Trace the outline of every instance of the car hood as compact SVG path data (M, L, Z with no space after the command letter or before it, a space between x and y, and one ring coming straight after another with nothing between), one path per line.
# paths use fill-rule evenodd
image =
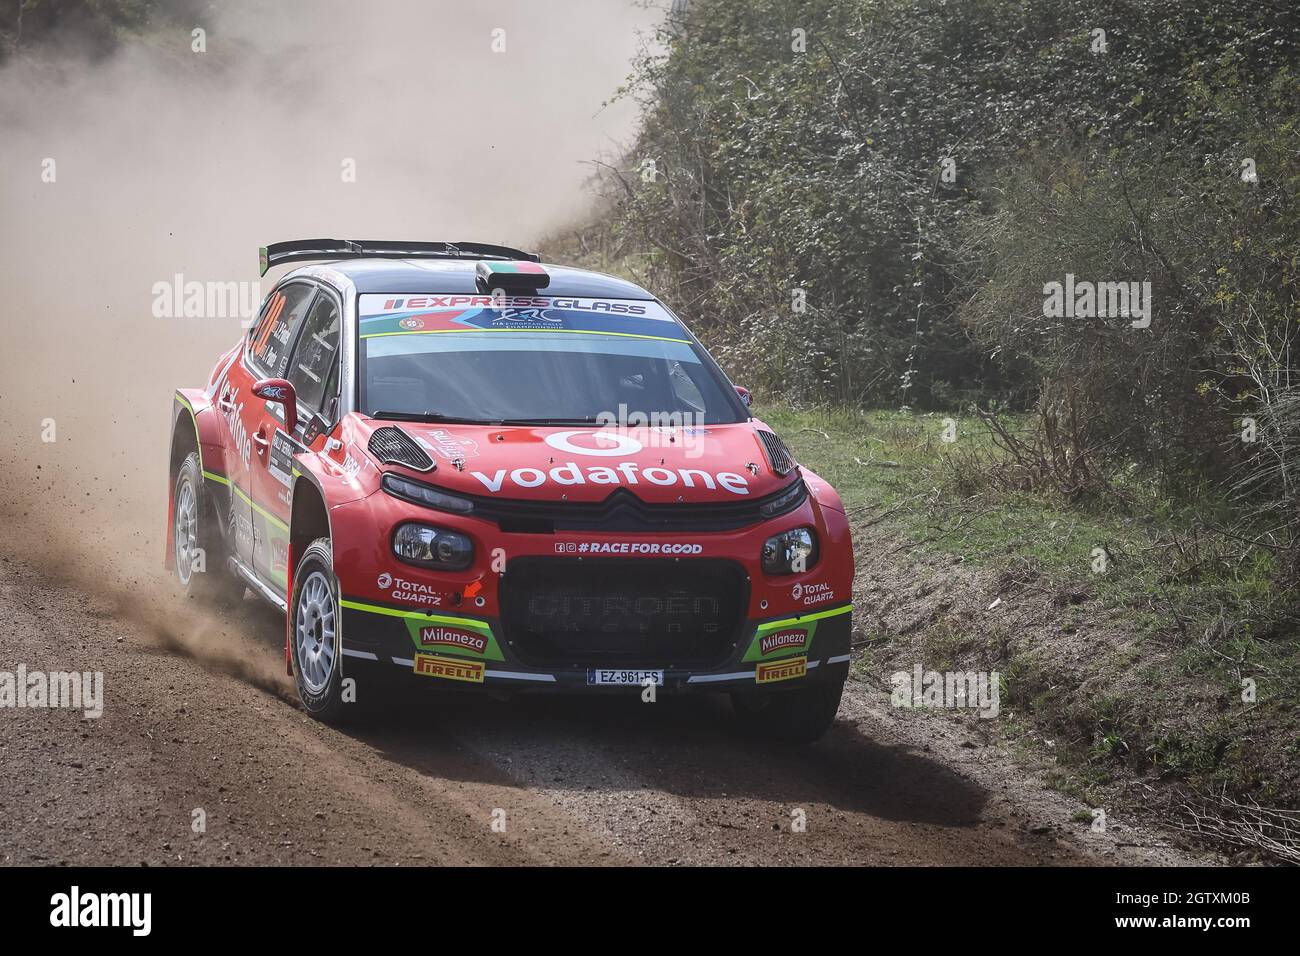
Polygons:
M533 500L604 501L615 489L624 488L648 503L695 502L738 502L763 497L789 484L792 475L774 473L758 431L767 427L756 421L701 427L636 427L600 428L576 426L519 427L440 424L364 420L368 433L387 427L398 427L423 447L435 463L436 469L419 474L420 479L451 491L478 496ZM391 462L380 464L384 470L407 471Z

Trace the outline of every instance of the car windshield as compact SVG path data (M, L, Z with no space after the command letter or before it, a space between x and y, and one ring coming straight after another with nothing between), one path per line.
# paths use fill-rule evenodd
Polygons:
M360 410L376 417L425 417L476 422L583 423L588 422L699 425L729 423L743 420L730 386L674 320L615 317L551 309L522 311L485 309L428 312L392 311L367 316L363 305L360 332Z

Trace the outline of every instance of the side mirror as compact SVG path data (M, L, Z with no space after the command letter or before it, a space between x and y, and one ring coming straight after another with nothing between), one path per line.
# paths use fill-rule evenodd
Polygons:
M746 407L750 407L752 403L752 396L750 390L742 386L734 386L736 392Z
M297 422L297 405L295 387L285 379L270 378L258 380L252 387L252 394L256 397L282 405L285 429L289 435L293 435Z

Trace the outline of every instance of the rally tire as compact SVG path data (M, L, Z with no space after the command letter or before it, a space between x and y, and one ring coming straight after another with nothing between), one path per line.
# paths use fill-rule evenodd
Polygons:
M833 683L768 693L732 693L733 709L746 730L764 739L800 744L812 743L824 735L834 722L843 691L843 683Z
M341 723L356 705L343 700L341 624L342 619L338 583L333 570L331 541L321 537L307 547L296 565L288 610L290 657L299 698L305 710L314 718L330 723Z
M173 485L173 539L174 559L173 570L187 598L222 608L232 607L242 600L245 592L245 585L228 567L227 550L216 519L216 511L206 495L198 453L192 451L183 461Z

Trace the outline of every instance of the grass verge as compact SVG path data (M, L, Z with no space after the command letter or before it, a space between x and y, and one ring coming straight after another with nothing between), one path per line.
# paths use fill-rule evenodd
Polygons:
M955 415L764 407L757 412L787 440L801 462L836 486L851 517L860 566L871 565L860 638L872 643L863 667L887 687L888 674L921 661L926 667L998 669L1002 676L1005 736L1035 735L1057 759L1056 785L1096 802L1116 793L1159 795L1155 802L1183 819L1235 800L1294 810L1300 769L1300 660L1295 595L1274 586L1272 554L1215 525L1221 502L1178 502L1121 475L1116 496L1071 502L1048 491L1009 487L988 478L1001 453L980 420Z

